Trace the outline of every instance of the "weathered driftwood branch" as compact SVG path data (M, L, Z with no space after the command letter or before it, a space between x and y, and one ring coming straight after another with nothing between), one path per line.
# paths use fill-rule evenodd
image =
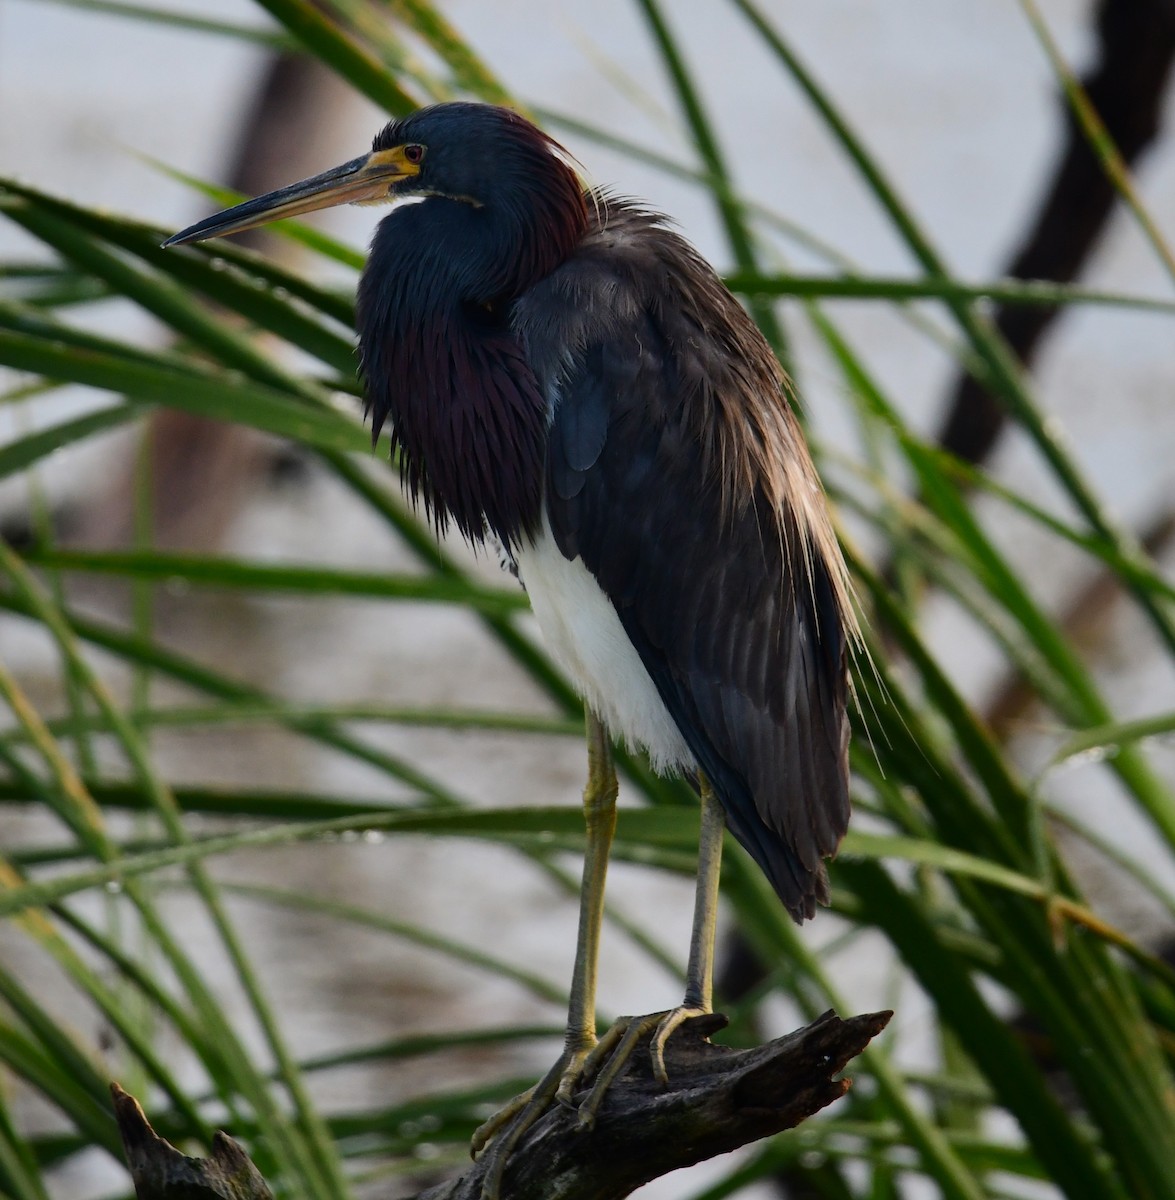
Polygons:
M645 1043L623 1077L613 1084L592 1130L580 1128L574 1110L557 1108L545 1116L516 1150L507 1166L502 1192L507 1200L619 1200L650 1180L797 1125L844 1094L851 1081L835 1077L887 1025L891 1012L871 1014L843 1020L830 1011L808 1026L760 1047L739 1051L709 1043L704 1037L726 1023L720 1015L694 1020L673 1037L665 1053L670 1083L665 1089L653 1080ZM423 1192L416 1200L479 1200L484 1169L479 1161L461 1178Z
M646 1045L639 1048L625 1074L611 1086L593 1129L581 1128L574 1110L557 1106L538 1122L509 1159L502 1190L503 1200L619 1200L649 1180L796 1126L844 1094L851 1082L836 1076L889 1023L889 1011L842 1020L830 1011L808 1026L765 1045L741 1051L711 1044L704 1039L725 1023L720 1015L698 1019L684 1026L667 1047L668 1088L652 1079ZM116 1110L139 1200L266 1200L271 1194L237 1143L219 1133L210 1160L188 1159L154 1134L134 1099L115 1087ZM479 1200L486 1167L482 1159L460 1177L423 1192L416 1200Z
M115 1114L122 1138L127 1161L139 1200L272 1200L272 1193L256 1168L239 1144L222 1132L215 1134L211 1156L205 1160L185 1156L152 1129L137 1101L116 1084L111 1084Z

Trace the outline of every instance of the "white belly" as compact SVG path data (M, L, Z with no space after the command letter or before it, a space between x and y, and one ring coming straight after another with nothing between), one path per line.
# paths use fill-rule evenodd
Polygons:
M630 746L646 748L655 771L694 768L695 761L629 639L612 604L579 557L569 562L559 550L544 519L543 527L533 546L515 551L517 567L548 649L571 678L582 697L612 732Z

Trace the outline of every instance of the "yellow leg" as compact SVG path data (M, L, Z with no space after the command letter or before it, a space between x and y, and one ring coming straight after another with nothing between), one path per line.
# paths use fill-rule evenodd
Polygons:
M576 956L570 995L565 1047L559 1059L535 1087L515 1098L474 1132L471 1149L475 1156L494 1138L483 1186L483 1200L498 1200L503 1172L511 1152L526 1132L555 1102L570 1103L573 1092L584 1074L585 1064L597 1043L595 1008L598 960L608 858L615 830L618 785L609 736L598 718L589 712L587 723L589 770L583 800L587 837L581 892Z
M714 951L725 818L723 810L707 779L703 775L701 791L701 825L694 914L687 971L687 986L683 1004L666 1015L658 1026L650 1047L654 1074L663 1083L669 1082L664 1063L664 1048L673 1031L687 1019L713 1012L713 981Z
M669 1011L646 1016L621 1018L601 1038L585 1064L584 1074L590 1076L598 1070L592 1090L579 1109L581 1121L590 1125L609 1087L623 1069L642 1038L653 1032L650 1050L654 1075L662 1083L669 1082L664 1060L664 1048L671 1034L685 1021L712 1012L714 945L718 903L722 845L725 823L723 809L704 775L701 780L701 826L694 914L687 971L686 990L682 1005Z
M596 1045L596 1024L595 1003L601 930L603 921L606 878L609 854L615 832L618 783L609 736L597 717L588 715L589 773L583 800L587 837L581 891L576 956L571 987L565 1048L582 1058ZM566 1087L560 1086L558 1099L569 1100L574 1080L565 1079Z

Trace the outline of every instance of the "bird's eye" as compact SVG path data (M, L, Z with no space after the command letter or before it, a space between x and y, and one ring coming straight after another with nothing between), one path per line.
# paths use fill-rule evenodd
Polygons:
M425 152L425 146L418 144L409 144L404 147L403 152L404 158L409 162L413 164L419 164L423 159Z

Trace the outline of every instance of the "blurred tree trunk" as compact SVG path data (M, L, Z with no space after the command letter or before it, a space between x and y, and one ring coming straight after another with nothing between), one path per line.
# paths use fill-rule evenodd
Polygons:
M161 549L203 551L217 547L239 508L276 460L274 440L241 425L225 424L174 410L158 409L147 418L142 432L151 499L152 543ZM354 99L348 86L316 60L291 51L272 56L263 71L254 100L244 117L225 182L235 190L252 195L263 193L323 169L339 157L335 138ZM111 485L92 507L80 514L69 533L70 542L98 548L125 546L133 540L138 456L133 451L114 467ZM277 257L291 255L293 244L259 229L240 235L238 241Z

